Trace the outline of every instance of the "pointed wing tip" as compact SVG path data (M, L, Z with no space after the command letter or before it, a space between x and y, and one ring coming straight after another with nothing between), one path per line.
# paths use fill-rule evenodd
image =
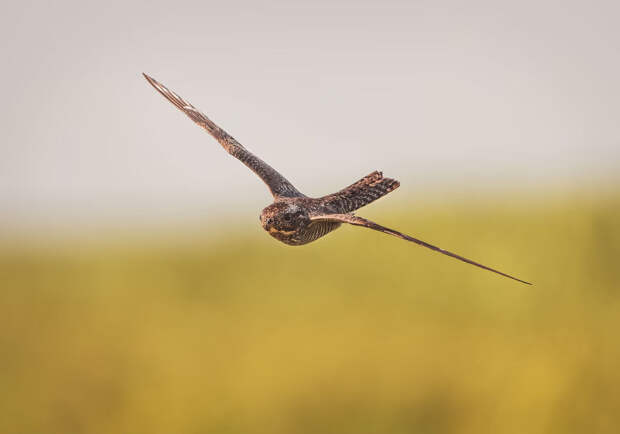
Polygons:
M161 92L163 88L164 89L169 92L172 93L174 92L169 91L165 86L152 77L147 74L143 72L142 74L149 84L150 84L157 90ZM181 98L176 95L175 96L180 99Z
M143 77L152 85L154 85L158 82L155 79L146 74L147 73L142 72Z
M500 272L499 272L496 270L490 269L490 271L492 271L503 276L519 282L524 284L532 286L533 284L533 283L523 280L507 274Z
M153 78L145 73L142 74L149 84L158 92L167 99L180 110L185 112L189 115L185 109L190 108L196 111L190 104L184 101L181 97Z
M497 273L505 277L507 277L518 282L528 285L533 286L533 283L526 281L520 279L503 273ZM495 272L497 271L493 270L491 271L495 271Z
M533 284L497 270L486 266L461 256L402 233L385 227L364 218L351 214L329 214L313 216L310 220L333 220L358 226L366 227L387 234L412 242L469 264L519 282L528 285L533 285Z

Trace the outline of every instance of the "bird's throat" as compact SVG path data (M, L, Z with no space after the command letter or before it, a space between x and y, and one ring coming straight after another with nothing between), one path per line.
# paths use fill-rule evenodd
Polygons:
M288 231L279 230L273 227L272 227L268 229L269 233L275 236L275 235L288 236L295 234L298 231L294 230Z

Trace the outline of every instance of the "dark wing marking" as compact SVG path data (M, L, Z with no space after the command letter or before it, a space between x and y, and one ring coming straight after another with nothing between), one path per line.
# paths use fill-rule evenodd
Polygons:
M478 267L501 275L526 284L531 285L531 283L525 281L504 273L481 264L456 254L440 248L392 229L387 228L371 221L351 214L328 214L310 218L313 220L337 221L354 225L368 228L392 235L411 242L415 243L459 260Z
M375 171L349 186L335 193L319 198L328 209L333 209L338 213L348 213L360 208L378 199L399 187L400 183L394 179L388 178L384 178L382 172Z
M146 79L155 89L196 123L209 132L222 146L227 152L242 162L262 179L268 187L274 197L303 197L303 195L287 180L278 172L259 158L254 155L227 133L213 122L206 116L189 103L185 101L179 96L151 77L145 74L143 74Z

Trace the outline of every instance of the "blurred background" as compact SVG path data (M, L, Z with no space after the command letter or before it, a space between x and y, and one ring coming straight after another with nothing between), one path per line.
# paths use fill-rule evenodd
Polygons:
M620 266L620 35L618 2L522 1L248 2L9 2L0 5L3 99L0 114L0 427L2 433L585 433L617 433L620 429ZM294 248L275 242L259 227L258 214L272 199L261 181L156 92L141 78L144 71L186 98L311 197L337 191L376 169L401 181L400 189L358 213L534 283L526 286L373 231L348 226L308 246Z

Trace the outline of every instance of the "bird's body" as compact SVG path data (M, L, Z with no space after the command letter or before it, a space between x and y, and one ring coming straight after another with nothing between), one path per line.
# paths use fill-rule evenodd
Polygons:
M400 185L398 181L388 178L384 178L381 172L375 171L355 183L336 193L318 198L309 198L302 194L291 197L276 198L274 202L263 210L261 214L261 223L264 229L278 240L290 245L302 245L313 241L340 227L342 222L324 219L324 216L348 214L394 190Z
M260 177L269 188L274 198L274 202L262 210L260 217L261 225L271 236L284 243L293 246L303 245L314 241L337 229L344 223L373 229L423 246L481 268L524 283L529 283L466 258L355 215L356 210L378 199L399 187L400 183L393 179L384 177L381 172L375 171L347 187L335 193L318 198L310 198L300 192L281 174L249 151L232 137L193 106L152 78L144 74L148 82L160 93L195 122L209 132L222 146L226 151L243 163Z

